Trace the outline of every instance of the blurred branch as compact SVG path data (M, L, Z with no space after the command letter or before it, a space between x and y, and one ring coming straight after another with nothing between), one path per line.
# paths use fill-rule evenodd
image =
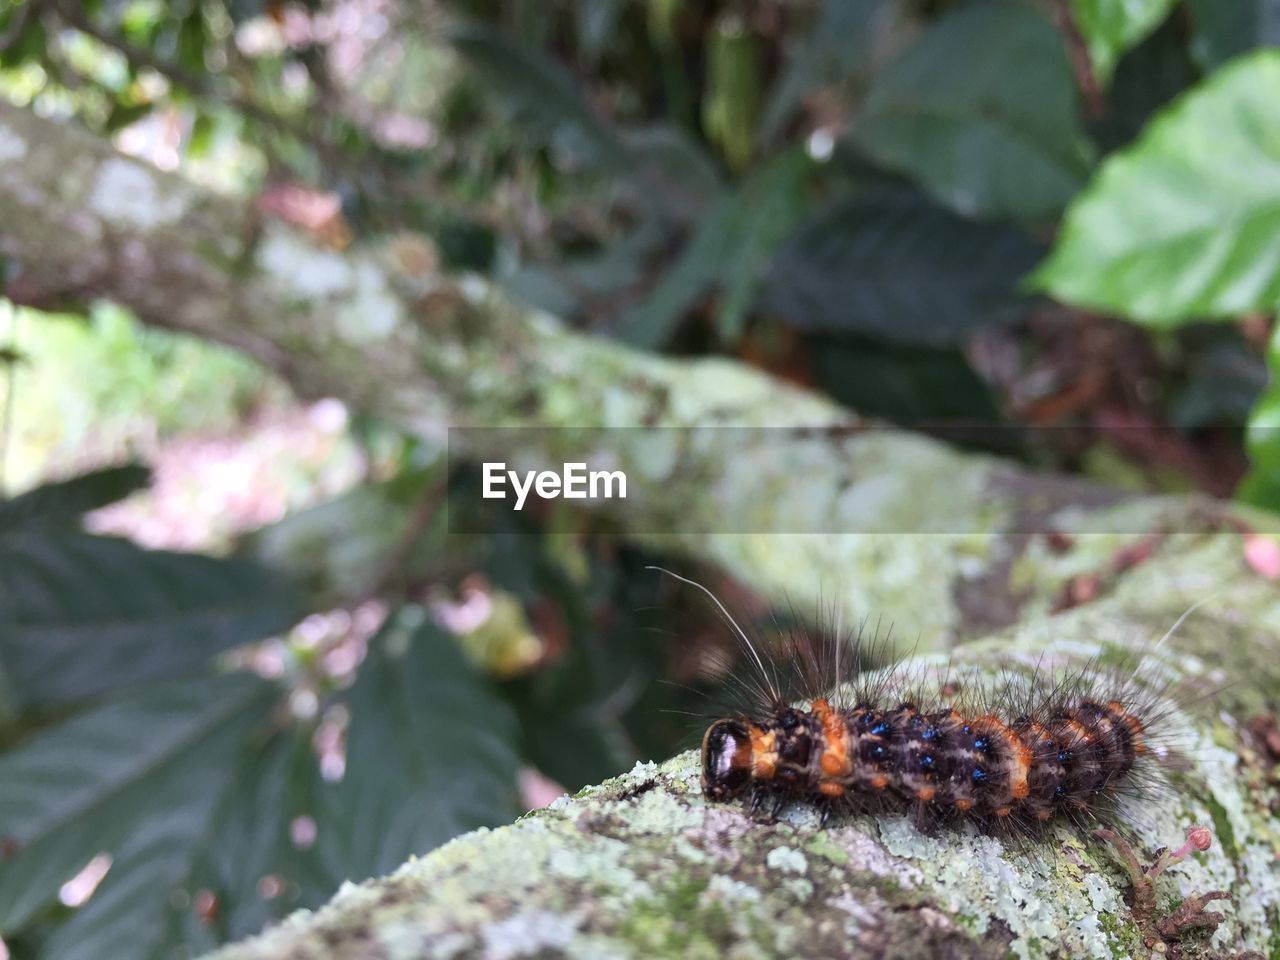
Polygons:
M655 460L652 449L619 430L611 454L628 476L629 498L609 504L610 515L633 540L719 564L771 597L789 596L801 605L833 593L848 616L891 610L904 643L946 644L1016 620L1023 607L1049 608L1081 569L1106 569L1110 556L1148 530L1228 529L1243 509L1195 499L1132 500L1081 481L1039 476L996 459L966 454L919 435L874 427L830 401L725 359L668 360L567 330L550 316L515 306L482 280L442 274L429 240L407 233L335 252L242 199L221 196L117 154L99 138L0 104L0 252L18 267L6 293L17 303L51 309L104 297L129 307L144 320L233 345L280 371L305 396L331 396L434 442L453 424L518 427L821 427L821 434L720 431ZM566 453L548 431L472 435L474 457L560 465ZM1025 530L1109 530L1108 536L1086 540L1058 565L1030 565L1025 555L1049 549ZM954 531L908 547L905 530ZM885 485L885 465L893 465L894 483Z
M752 821L742 803L715 806L700 797L697 757L692 750L658 766L649 763L498 830L470 833L381 879L345 889L316 914L300 913L261 936L216 953L217 960L518 955L649 957L725 956L1002 958L1012 956L1257 958L1272 940L1269 918L1280 905L1280 872L1272 847L1271 814L1255 783L1247 739L1228 733L1217 717L1244 718L1261 703L1260 672L1280 654L1280 620L1271 586L1233 563L1234 538L1219 535L1146 568L1133 568L1115 597L1060 617L1031 618L1005 637L963 648L949 669L974 668L991 681L1009 670L1031 672L1045 659L1064 671L1081 668L1100 642L1111 655L1142 655L1186 608L1182 587L1192 575L1214 598L1181 626L1160 654L1169 684L1195 683L1204 663L1218 663L1229 694L1206 710L1170 717L1170 731L1190 748L1191 769L1175 788L1148 799L1122 837L1098 838L1068 820L1035 840L981 835L961 829L919 830L907 816L838 817L822 830L812 807L797 803L776 826ZM1221 901L1211 919L1201 910L1208 894Z

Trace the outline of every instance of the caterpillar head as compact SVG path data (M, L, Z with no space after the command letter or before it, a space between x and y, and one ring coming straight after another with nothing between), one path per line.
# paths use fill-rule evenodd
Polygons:
M702 773L701 782L704 795L710 799L723 802L731 799L741 793L750 780L752 757L752 745L750 733L744 724L736 720L723 719L715 722L708 728L703 738L701 752Z

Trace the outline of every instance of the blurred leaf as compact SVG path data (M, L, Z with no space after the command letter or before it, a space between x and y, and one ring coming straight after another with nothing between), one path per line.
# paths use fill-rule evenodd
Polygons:
M762 116L758 138L761 144L774 142L807 94L817 88L837 84L849 76L869 70L868 59L875 35L885 28L896 14L896 6L883 0L825 0L811 30L796 50L788 56L783 72L773 87Z
M1054 218L1085 180L1093 154L1081 127L1076 89L1061 36L1045 18L1028 6L1009 0L987 0L958 8L937 21L895 61L876 76L851 133L853 143L885 167L909 175L942 202L965 215L1032 222Z
M1265 507L1273 511L1280 511L1280 379L1275 372L1280 371L1280 327L1273 331L1266 358L1271 375L1271 384L1257 402L1251 414L1246 433L1246 445L1251 467L1236 495L1238 499Z
M638 346L655 348L667 340L685 313L716 285L725 291L717 326L723 338L731 340L740 334L763 277L765 265L806 209L806 189L813 166L801 149L796 148L773 157L712 206L678 257L646 300L624 319L621 338Z
M614 306L627 290L640 283L644 266L644 252L651 244L643 229L611 245L599 253L556 263L524 265L504 281L504 286L518 298L566 319L585 317L593 321L611 316Z
M1123 57L1117 66L1107 99L1107 109L1091 119L1089 125L1090 134L1103 152L1110 152L1131 142L1143 130L1152 115L1197 81L1199 73L1188 51L1183 31L1171 20Z
M715 143L731 168L743 171L750 163L761 106L763 84L760 41L738 12L729 12L719 17L706 36L707 74L702 106L703 123L708 139Z
M941 421L963 421L987 424L998 423L999 415L986 384L976 375L960 351L896 347L861 339L822 337L810 344L814 374L820 386L836 400L866 416L881 417L903 425L915 427Z
M286 514L282 519L241 538L243 555L281 573L305 592L307 609L329 609L365 599L379 585L378 579L387 573L386 560L407 533L426 519L418 541L399 563L396 580L407 584L439 567L445 519L443 510L415 518L415 511L432 506L423 500L443 482L444 461L432 452L430 462L404 466L387 481L362 484L324 503ZM453 540L451 558L462 546Z
M1129 317L1150 326L1171 327L1198 317L1221 317L1274 308L1280 301L1280 128L1275 107L1280 98L1280 51L1259 51L1227 66L1161 113L1134 145L1108 159L1083 195L1072 206L1050 257L1033 278L1034 285L1064 301Z
M1197 61L1206 70L1215 69L1228 59L1259 46L1272 46L1280 44L1280 0L1233 0L1229 3L1218 0L1187 0L1194 28L1191 50Z
M317 844L324 862L335 874L355 880L391 871L412 854L422 854L466 830L508 822L518 815L517 760L513 747L519 733L510 709L477 673L449 636L429 621L422 608L408 607L395 614L373 642L348 698L352 717L347 739L346 773L319 819Z
M682 317L710 288L719 276L723 265L730 259L735 241L734 231L739 209L737 194L727 194L716 201L706 214L672 266L667 269L661 280L645 301L626 316L620 334L621 339L634 345L652 349L664 343L674 330Z
M186 147L186 153L189 158L196 159L207 156L212 145L216 127L216 123L212 116L202 110L195 115Z
M488 272L492 267L496 251L497 238L493 228L476 222L455 217L445 222L434 237L444 265L448 269L462 271Z
M151 113L155 107L154 103L147 101L130 104L121 103L117 101L112 106L104 127L104 133L114 133L131 125Z
M182 19L179 28L177 42L177 58L179 63L188 70L198 73L206 72L205 51L207 43L205 20L202 5L196 4L190 13Z
M640 203L646 209L658 208L666 215L681 222L691 223L697 221L721 192L723 183L717 163L702 143L696 141L684 131L668 124L624 132L625 143L632 159L629 176Z
M593 63L599 61L611 40L619 19L626 5L626 0L592 0L592 2L577 4L577 33L581 50L585 59Z
M724 266L722 281L724 293L717 316L718 331L722 340L731 342L741 335L746 325L746 313L753 303L768 266L780 243L791 233L806 211L807 189L813 165L803 151L797 148L777 156L756 173L741 189L739 207L732 230L735 240L732 260Z
M1013 227L965 221L911 193L885 192L879 195L832 204L799 230L782 248L761 291L761 309L780 315L788 325L803 331L857 333L901 344L944 346L958 343L975 327L1004 318L1016 305L1015 283L1038 260L1038 247Z
M39 527L78 528L84 514L116 502L147 486L151 479L150 469L143 464L131 463L89 472L64 481L48 483L6 501L0 501L0 534Z
M47 60L48 45L43 18L38 16L28 16L26 11L15 7L10 16L27 16L18 35L0 51L0 68L13 68L27 62L42 63ZM7 30L10 26L10 21L6 20L4 26Z
M50 957L161 956L157 946L170 941L170 898L206 829L220 791L226 787L241 740L277 698L275 687L251 676L236 674L153 686L79 715L36 736L0 758L0 832L14 853L0 861L0 931L9 934L53 900L61 886L102 851L121 857L95 898L58 933ZM121 950L119 937L131 938L133 946Z
M141 549L126 541L50 529L7 532L0 540L0 663L23 707L50 708L133 682L183 675L207 664L215 653L290 627L301 614L292 592L256 563Z
M1075 21L1088 51L1095 75L1102 85L1108 84L1116 66L1122 55L1158 27L1175 5L1178 0L1069 0Z
M1186 362L1189 368L1186 381L1172 398L1169 407L1169 419L1174 426L1186 430L1219 425L1238 426L1246 423L1255 404L1267 386L1267 370L1263 358L1232 329L1214 325L1204 331L1218 336L1201 338L1186 351Z
M307 728L277 736L261 750L245 750L232 778L234 789L228 793L190 875L189 891L206 890L216 898L216 915L201 923L193 912L188 919L186 939L197 951L211 949L220 942L251 936L295 909L319 907L346 876L330 874L319 866L310 843L295 844L291 833L297 818L308 818L313 825L324 787ZM263 895L263 883L278 884L279 893L269 898Z
M616 168L624 163L627 154L615 132L596 116L582 98L578 85L564 69L539 50L526 43L517 42L486 26L476 23L455 29L451 35L453 45L503 105L547 142L564 148L581 163L594 168Z

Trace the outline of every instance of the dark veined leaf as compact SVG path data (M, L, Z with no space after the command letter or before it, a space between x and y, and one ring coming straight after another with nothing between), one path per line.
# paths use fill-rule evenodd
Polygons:
M78 528L84 514L121 500L150 483L151 473L148 467L135 463L106 468L87 473L62 481L46 484L6 501L0 501L0 536L10 531L39 527Z
M1280 99L1280 52L1267 50L1236 60L1161 112L1135 144L1107 160L1084 194L1071 206L1053 252L1032 280L1035 286L1064 301L1122 315L1151 326L1171 327L1199 317L1227 317L1253 310L1270 310L1280 304L1280 127L1275 108Z
M1085 181L1093 152L1082 130L1077 92L1061 36L1047 20L1028 5L1008 0L986 0L961 6L938 20L894 62L877 74L851 133L852 143L881 165L909 176L941 202L964 215L1034 222L1054 217Z
M1259 46L1274 46L1280 44L1280 0L1235 0L1225 3L1218 0L1187 0L1194 28L1191 50L1199 63L1208 71L1237 55Z
M1121 56L1156 29L1174 7L1178 0L1070 0L1071 9L1077 26L1085 42L1095 74L1101 83L1108 83Z
M228 791L190 875L190 891L204 891L207 904L216 905L205 917L192 910L187 914L184 941L197 952L256 933L295 909L317 907L330 897L346 875L325 873L314 853L316 814L320 804L320 792L327 788L320 776L309 729L298 729L276 737L262 748L245 750L232 778L234 789Z
M290 590L256 563L142 549L126 541L50 529L9 532L0 537L0 667L21 707L49 708L134 682L184 675L206 665L213 655L233 646L256 640L291 626L300 617L299 605Z
M469 663L452 639L430 622L421 607L406 607L393 616L372 643L349 696L351 719L347 740L345 777L332 793L318 823L317 850L332 874L357 880L392 870L412 854L421 854L467 830L509 822L519 813L515 743L518 735L512 712Z
M803 226L781 249L762 288L760 308L780 315L791 327L810 332L857 333L901 344L944 346L959 343L972 328L1005 318L1017 303L1015 284L1040 256L1039 248L1020 231L1005 225L975 223L960 218L909 192L888 192L834 204Z
M157 685L79 715L36 736L0 758L0 829L6 854L0 862L0 932L11 933L56 898L59 888L100 852L116 856L116 863L91 903L54 937L50 957L161 956L154 948L171 940L170 900L205 833L219 795L228 782L241 742L252 725L259 723L277 696L274 686L249 675L238 674ZM110 944L133 943L130 948L108 949Z
M503 105L536 132L563 149L584 165L599 169L617 168L626 160L626 152L614 131L596 116L582 97L572 78L562 67L540 51L479 23L458 27L451 35L452 44Z

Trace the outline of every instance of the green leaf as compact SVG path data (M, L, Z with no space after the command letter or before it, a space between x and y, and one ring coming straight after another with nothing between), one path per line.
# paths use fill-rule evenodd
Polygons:
M747 311L753 304L770 262L777 249L799 222L807 207L807 190L813 165L803 151L796 149L780 155L760 170L743 189L733 230L736 248L732 259L723 270L724 295L717 315L717 328L722 340L732 342L740 336L745 328Z
M345 775L319 820L317 844L326 865L334 874L356 880L390 871L412 854L422 854L466 830L509 822L519 813L515 744L518 732L512 712L468 662L451 638L429 621L419 607L403 608L373 641L348 698L351 712Z
M722 267L731 257L735 240L734 231L739 209L737 194L726 194L713 204L673 265L667 269L659 283L642 304L631 311L624 319L619 336L623 340L636 346L652 349L664 343L674 330L683 316L710 288L720 275Z
M807 206L807 188L814 165L799 148L781 153L755 171L731 193L722 196L709 211L679 257L647 299L624 319L621 337L628 342L651 349L660 345L669 337L684 314L714 287L719 286L724 292L717 323L721 338L731 341L740 335L773 253L798 222Z
M276 737L262 748L244 751L231 779L235 789L228 791L190 875L189 890L207 890L217 899L216 917L202 923L192 915L184 939L197 951L214 948L219 942L239 939L256 933L296 909L320 907L347 876L323 870L309 842L295 843L291 828L296 819L309 818L313 825L324 785L311 741L312 730L303 728ZM265 877L278 883L278 893L268 900L260 890Z
M50 708L126 684L187 674L206 665L212 656L230 647L262 638L293 625L301 612L291 591L256 563L142 549L126 541L51 529L8 532L0 538L0 666L23 707Z
M188 70L198 73L206 71L205 53L207 41L206 25L202 6L196 4L194 9L182 20L178 30L177 49L177 61Z
M99 853L108 852L133 863L118 862L91 903L100 941L94 954L83 937L85 911L63 930L62 948L49 953L61 959L74 956L154 956L134 949L110 950L104 945L118 935L164 940L160 919L176 886L174 872L206 829L218 793L228 779L240 741L276 698L274 687L253 677L240 674L153 686L75 717L0 756L0 823L5 847L17 851L0 864L0 931L9 934L54 900L59 888Z
M881 165L908 176L950 208L964 215L1034 222L1054 218L1085 181L1093 152L1082 130L1075 86L1061 36L1039 12L1011 0L989 0L961 7L941 18L897 59L876 76L851 135L852 143Z
M456 28L451 35L452 44L482 80L487 88L520 121L542 138L561 147L586 166L603 169L619 168L626 160L626 151L613 130L596 116L581 96L578 85L564 69L539 50L526 43L519 43L488 27L477 23Z
M1256 47L1280 44L1280 0L1187 0L1194 29L1191 50L1196 59L1205 70L1212 70L1233 57Z
M1096 77L1104 85L1108 83L1121 56L1155 30L1169 14L1178 0L1069 0L1076 24L1085 42ZM1229 6L1238 0L1230 0L1222 6Z
M14 530L38 527L78 528L84 514L121 500L150 483L151 473L147 466L131 463L89 472L63 481L48 483L6 501L0 501L0 535Z
M1280 369L1280 327L1273 332L1266 358L1272 381L1270 386L1260 397L1252 410L1246 432L1246 442L1251 468L1236 494L1238 499L1265 507L1273 511L1280 511L1280 380L1277 373Z
M148 101L129 104L118 102L113 104L104 126L104 133L115 133L149 115L155 109L155 103Z
M1275 108L1280 99L1280 51L1259 51L1227 66L1163 111L1133 146L1111 157L1069 211L1051 256L1031 280L1034 286L1064 301L1095 310L1116 313L1155 327L1172 327L1199 317L1228 317L1255 310L1270 310L1280 304L1280 123Z
M943 346L959 343L973 328L1006 317L1016 305L1015 282L1036 262L1040 251L1025 235L1009 226L966 221L910 193L888 192L862 199L851 199L831 205L803 227L783 246L763 287L760 309L778 314L791 326L804 331L858 333L900 344Z

